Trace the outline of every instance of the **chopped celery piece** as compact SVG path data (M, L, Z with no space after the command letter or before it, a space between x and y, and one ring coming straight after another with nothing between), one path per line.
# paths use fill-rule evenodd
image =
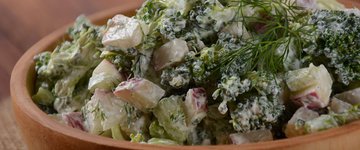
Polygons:
M111 136L113 139L120 140L125 140L125 139L122 133L121 129L119 125L117 125L111 128Z
M168 138L169 136L166 132L162 126L160 126L158 121L156 120L152 122L149 127L149 130L151 137L160 138Z
M156 138L152 138L146 143L151 144L166 145L179 145L178 143L172 140L166 139Z
M98 135L111 138L112 137L112 133L110 129L105 131L104 131Z
M178 142L179 143L183 143L187 139L189 131L189 129L186 123L185 115L184 110L184 106L183 97L181 96L172 96L170 97L164 98L159 102L157 107L154 108L153 112L156 118L158 119L159 123L165 130L168 134L170 139L171 139Z
M35 103L43 105L48 106L52 105L55 99L55 98L52 93L48 90L44 88L40 87L38 90L38 92L32 97Z
M121 111L123 109L124 103L113 95L113 93L97 89L91 99L83 108L83 112L85 120L85 124L90 133L97 134L101 133L101 132L109 129L114 126L119 124L121 121L126 119L126 114Z

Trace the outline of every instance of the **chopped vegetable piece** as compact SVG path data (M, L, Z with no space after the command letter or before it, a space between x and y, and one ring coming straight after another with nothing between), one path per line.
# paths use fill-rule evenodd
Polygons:
M246 39L249 38L250 35L249 34L242 22L235 22L233 23L232 23L224 27L224 30L223 28L222 32L231 34L232 35L236 37L242 38Z
M115 126L111 128L111 136L113 139L120 140L125 140L125 138L123 134L119 125L115 125Z
M186 123L183 98L182 96L172 96L170 97L164 98L159 102L158 106L154 108L153 112L156 118L158 119L159 123L165 130L168 134L170 139L171 139L178 142L178 143L182 143L186 141L187 138L189 133L189 129Z
M136 19L125 16L124 15L118 14L108 21L107 26L107 28L104 35L102 39L102 43L105 45L117 47L124 49L134 47L140 44L142 40L143 34L143 33L140 22Z
M89 82L88 89L92 92L94 92L96 88L98 88L106 90L111 90L122 81L124 80L123 78L118 71L115 66L105 59L94 69L92 76L89 80Z
M106 130L100 133L99 135L102 136L110 138L112 137L112 134L111 129L107 129L109 130Z
M65 113L53 115L48 115L52 118L56 120L61 123L74 128L82 130L82 131L86 131L86 129L84 125L84 119L81 113L79 112L68 112L70 113Z
M40 87L37 92L33 97L32 95L32 99L33 99L35 103L43 105L48 106L52 105L55 99L55 98L52 93L48 90L44 88Z
M321 116L311 120L307 121L306 120L305 127L306 133L313 133L321 131L332 128L338 127L340 125L337 121L335 117L330 115L321 115Z
M323 65L317 67L311 64L308 68L305 68L293 71L288 72L286 76L286 82L291 92L290 97L296 104L305 106L310 109L314 109L323 108L327 106L329 102L330 98L331 90L333 82L329 73Z
M160 123L156 120L154 121L150 124L149 130L151 137L160 138L169 138L169 135L168 135L163 127L158 124Z
M352 108L352 105L348 103L338 99L334 97L331 100L330 104L329 105L330 110L336 113L343 113Z
M319 115L317 112L311 110L304 107L301 107L296 111L292 117L288 122L284 131L287 137L293 137L302 135L306 134L305 126L305 122L316 118L320 116Z
M96 89L94 95L92 96L90 101L86 103L82 110L84 115L85 121L85 125L89 132L93 134L99 134L103 131L107 130L119 124L122 120L126 119L126 114L122 113L123 105L124 107L124 102L114 96L112 92L104 91L105 90Z
M166 43L158 49L154 51L153 60L155 70L159 71L169 66L171 66L184 60L185 55L189 52L189 50L186 41L179 39L175 39L171 41L170 41L167 43Z
M348 91L338 94L337 93L334 97L338 99L351 104L354 105L360 104L360 88L358 88Z
M129 136L132 134L141 133L145 136L147 136L149 126L150 122L149 116L138 109L134 107L127 103L126 103L121 111L121 113L127 118L122 119L120 123L120 127L123 132L128 136Z
M238 133L230 134L230 136L229 136L233 144L239 145L242 144L249 143L253 143L265 141L271 141L273 140L273 136L271 131L269 130L256 130L246 133Z
M157 85L146 79L140 78L132 78L132 79L120 83L116 89L115 88L114 94L122 100L147 113L148 109L155 108L157 104L160 99L165 95L165 91Z
M194 89L189 89L189 90L186 95L185 102L185 108L187 123L190 126L195 126L199 123L200 123L203 118L206 117L207 113L207 99L206 92L204 88L192 88Z
M172 140L166 139L154 138L152 138L146 143L151 144L166 145L179 145L178 143Z
M138 134L132 134L130 135L131 141L132 142L141 143L145 143L145 137L140 133L136 133Z

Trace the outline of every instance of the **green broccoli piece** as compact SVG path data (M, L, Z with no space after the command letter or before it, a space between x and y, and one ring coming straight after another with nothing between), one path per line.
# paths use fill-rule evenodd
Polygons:
M255 72L250 72L243 76L243 81L237 76L224 76L221 82L219 83L218 88L213 94L213 98L216 99L218 98L222 100L218 108L220 113L225 114L228 110L227 102L230 102L236 106L230 109L231 121L233 125L235 130L241 132L246 132L252 130L269 128L276 123L278 118L282 113L284 109L284 105L280 103L280 93L282 89L277 82L279 82L278 80L273 78L271 74L264 72Z
M131 134L130 136L130 140L131 138L130 142L141 143L146 143L146 138L140 133L135 133L137 134Z
M278 99L272 99L265 96L252 96L243 100L246 102L242 102L238 103L236 109L231 112L231 116L232 120L230 121L233 125L234 129L239 132L248 132L252 130L263 129L272 129L272 126L276 124L278 119L282 114L283 110L285 109L284 105L280 104Z
M338 11L324 10L319 10L314 13L311 17L309 21L315 28L315 32L310 36L305 36L308 42L304 50L306 54L310 56L310 61L312 61L316 64L323 64L327 67L337 80L340 83L344 85L348 85L353 82L360 81L360 41L359 43L360 35L360 11L356 9L349 9L347 10ZM304 57L307 58L309 61L309 57Z
M189 84L192 79L191 72L190 68L185 64L184 64L174 68L168 68L162 71L161 78L161 84L167 86L169 86L176 89L184 88L188 87Z
M135 16L136 19L139 19L143 21L147 24L148 24L155 21L156 20L163 15L163 10L167 8L165 1L161 0L147 0L147 1L143 3L142 7L138 10Z
M185 17L179 12L173 9L168 9L165 13L164 17L162 19L160 27L159 26L160 33L168 39L171 40L177 38L181 38L179 37L183 36L186 25L187 22Z
M51 106L53 103L55 99L55 98L52 93L48 90L44 88L40 87L38 90L38 91L34 96L33 94L32 98L36 104L44 105L47 106Z
M91 71L98 65L101 60L99 56L99 48L102 47L100 36L101 28L90 24L82 15L76 21L73 27L69 28L69 35L72 40L61 43L52 53L48 52L41 53L35 57L37 77L36 85L40 88L41 87L46 89L52 92L55 98L54 107L59 112L79 110L84 100L89 97L81 97L80 103L71 101L77 101L79 98L78 93L82 96L83 92L76 93L77 89L83 89L84 86L87 86L87 82L90 77Z

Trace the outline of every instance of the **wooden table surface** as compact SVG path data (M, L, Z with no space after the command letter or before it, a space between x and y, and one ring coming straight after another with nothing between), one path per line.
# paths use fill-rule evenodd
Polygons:
M0 0L0 80L0 150L7 150L26 149L26 148L22 141L16 126L12 113L9 88L10 75L13 67L22 54L31 46L43 37L58 28L73 21L78 15L83 14L88 15L102 10L120 6L129 3L140 2L141 0L70 0Z
M0 0L0 72L0 150L7 150L26 149L26 147L23 143L13 117L9 95L9 82L12 69L16 62L20 57L30 46L49 33L62 26L73 21L78 15L83 14L87 15L99 11L113 7L130 3L142 1L143 0L108 0L104 1L96 0ZM345 2L349 6L359 6L359 0L340 0Z

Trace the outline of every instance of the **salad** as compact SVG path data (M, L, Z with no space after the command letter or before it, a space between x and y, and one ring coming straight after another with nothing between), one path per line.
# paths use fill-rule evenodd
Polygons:
M360 11L356 9L346 9L339 3L333 0L148 0L137 11L135 16L130 17L119 14L108 20L106 25L98 26L91 23L83 16L78 17L75 24L68 30L69 40L62 41L52 52L48 51L41 53L34 57L36 74L35 93L32 98L37 105L51 117L63 124L94 134L115 139L141 143L171 145L208 145L252 143L287 138L309 134L337 127L359 119L360 115L360 45Z

